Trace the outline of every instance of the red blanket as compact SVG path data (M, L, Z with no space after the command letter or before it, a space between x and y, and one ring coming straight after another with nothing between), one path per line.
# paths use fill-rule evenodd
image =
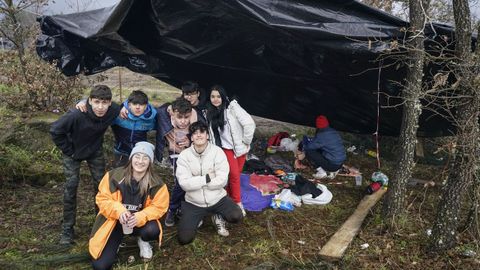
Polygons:
M254 187L264 195L273 194L278 193L283 187L284 183L278 178L272 175L261 175L251 174L250 179L250 185Z

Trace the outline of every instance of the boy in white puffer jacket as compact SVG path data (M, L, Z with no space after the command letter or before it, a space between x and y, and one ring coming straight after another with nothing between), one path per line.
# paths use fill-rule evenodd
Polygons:
M213 221L217 228L218 233L223 236L228 236L229 234L225 227L225 220L232 223L238 223L243 217L242 212L240 208L228 195L224 188L228 181L229 167L226 156L220 147L208 142L207 124L200 122L196 122L191 125L189 129L189 135L193 145L181 152L178 158L176 175L179 184L186 193L184 202L182 202L182 215L178 227L178 237L180 244L187 244L193 241L195 237L198 225L205 215L209 214L213 214Z

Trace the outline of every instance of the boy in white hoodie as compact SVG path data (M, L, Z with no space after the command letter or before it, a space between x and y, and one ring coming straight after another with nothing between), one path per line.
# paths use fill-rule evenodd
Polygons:
M197 122L190 125L189 130L189 135L192 142L191 146L180 153L177 162L177 169L176 174L178 182L182 189L186 192L185 196L185 200L182 204L182 215L178 227L178 237L180 244L187 244L193 241L195 237L198 225L203 218L208 214L213 214L212 220L217 227L217 232L223 236L228 236L229 232L225 227L225 220L231 223L236 223L243 219L242 211L239 206L228 196L224 188L228 181L229 165L223 150L219 147L208 142L208 128L206 124L202 122Z

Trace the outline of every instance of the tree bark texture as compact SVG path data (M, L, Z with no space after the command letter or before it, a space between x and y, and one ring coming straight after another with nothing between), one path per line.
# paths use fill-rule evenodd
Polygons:
M470 12L468 4L468 0L454 0L453 4L456 34L456 76L460 81L458 90L461 95L465 96L456 114L457 119L456 123L457 131L457 151L439 205L438 210L432 232L431 242L429 246L429 251L439 252L444 251L454 246L456 242L457 232L461 215L461 207L468 189L474 181L476 166L478 162L477 156L479 137L479 125L478 127L479 116L480 96L476 87L472 87L471 82L476 77L471 50L471 35Z
M408 43L409 50L407 54L407 68L406 85L402 92L402 97L404 101L401 131L399 140L400 152L397 162L397 166L392 179L390 179L389 187L384 204L384 214L387 226L391 229L395 229L396 220L399 216L403 215L405 210L406 188L408 180L411 176L413 169L415 165L414 160L415 147L417 142L416 135L418 127L418 120L422 107L419 99L422 93L422 84L424 60L424 28L426 21L425 9L428 1L423 0L413 0L409 2L410 16L409 40Z

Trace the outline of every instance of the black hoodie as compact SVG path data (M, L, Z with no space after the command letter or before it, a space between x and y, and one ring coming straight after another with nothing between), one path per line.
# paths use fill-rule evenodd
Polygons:
M76 109L72 109L51 125L50 133L54 142L65 155L77 160L84 160L89 158L92 154L101 149L103 142L103 136L108 127L112 124L120 112L120 108L117 104L113 103L103 117L97 117L94 113L89 103L87 101L87 113L83 113Z

